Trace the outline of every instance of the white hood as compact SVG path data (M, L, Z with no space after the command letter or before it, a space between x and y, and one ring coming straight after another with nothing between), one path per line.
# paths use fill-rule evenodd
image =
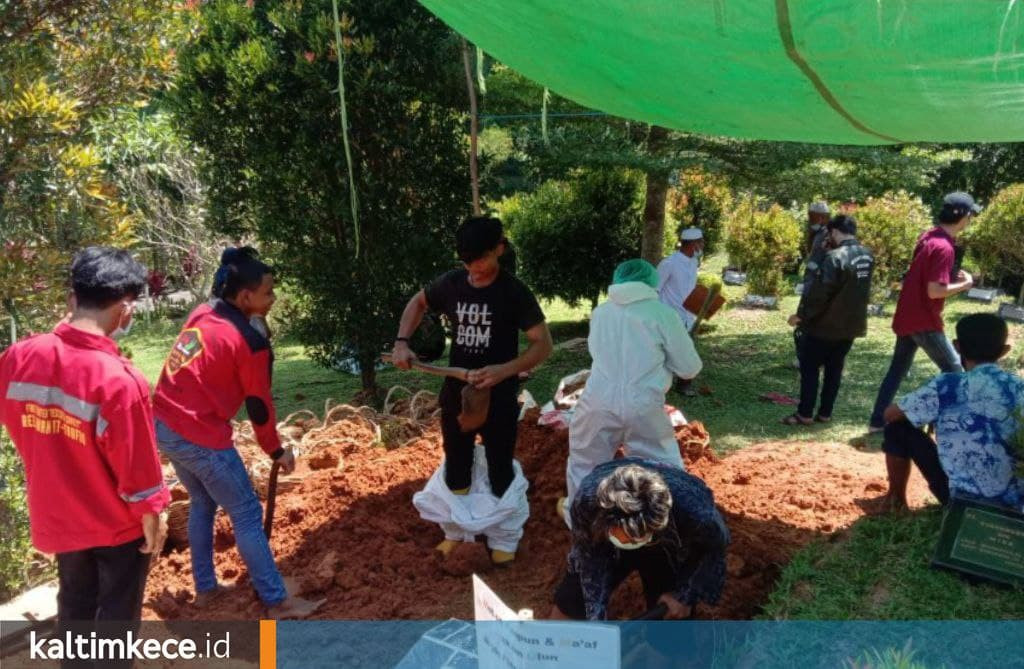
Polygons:
M620 305L628 304L642 300L651 299L658 300L658 294L656 290L647 284L642 282L626 282L624 283L611 285L608 290L608 299L613 302Z

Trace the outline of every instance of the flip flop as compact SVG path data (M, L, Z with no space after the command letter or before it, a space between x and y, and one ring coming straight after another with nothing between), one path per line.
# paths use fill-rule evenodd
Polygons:
M809 418L805 418L796 413L794 413L780 420L781 423L788 426L809 426L813 424L813 420Z

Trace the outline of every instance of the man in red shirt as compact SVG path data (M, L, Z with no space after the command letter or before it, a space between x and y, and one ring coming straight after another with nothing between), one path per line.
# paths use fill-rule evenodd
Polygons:
M167 531L162 512L170 501L156 449L148 382L121 354L113 339L127 332L131 323L134 303L146 282L146 271L126 251L92 246L77 253L70 270L74 299L72 314L52 332L16 342L0 356L0 421L7 429L25 465L32 542L39 551L56 554L59 582L58 621L138 621L151 555L159 553Z
M224 508L231 519L238 549L248 568L253 585L271 617L306 617L323 604L289 596L262 528L262 508L237 450L233 446L231 421L244 402L260 447L289 474L295 466L292 450L283 448L276 430L276 417L271 392L272 351L268 340L250 325L252 317L265 317L275 301L273 270L258 259L254 250L248 247L225 249L214 283L214 300L195 309L188 318L167 359L155 393L156 434L160 450L170 460L191 498L188 528L197 606L204 606L228 590L217 582L213 562L213 523L218 506Z
M936 226L921 235L916 246L911 266L904 278L892 325L893 330L897 336L892 361L880 387L869 424L869 432L881 432L884 428L883 412L893 401L901 383L911 368L917 349L921 347L943 373L963 371L958 354L945 334L942 314L945 298L969 290L973 285L973 279L965 270L953 275L955 256L954 243L958 235L964 231L973 216L982 210L968 193L954 192L945 196Z

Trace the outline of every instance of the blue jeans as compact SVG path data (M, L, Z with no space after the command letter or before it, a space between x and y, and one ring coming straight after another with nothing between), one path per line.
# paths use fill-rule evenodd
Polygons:
M918 348L922 349L943 373L963 372L959 355L946 335L940 331L929 331L906 336L897 336L893 356L888 370L880 386L870 421L871 426L880 427L884 426L883 414L885 410L893 401L902 382L909 372Z
M213 562L213 528L217 506L223 507L231 519L238 549L249 570L251 580L261 600L268 606L279 605L288 595L262 528L263 511L238 452L233 448L218 450L202 447L184 439L158 420L154 423L159 450L169 459L190 497L188 531L194 580L197 592L208 592L218 587Z

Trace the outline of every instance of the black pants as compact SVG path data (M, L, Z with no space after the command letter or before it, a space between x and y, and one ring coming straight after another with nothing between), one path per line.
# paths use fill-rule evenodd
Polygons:
M145 541L141 538L117 546L93 548L56 554L59 584L58 601L58 621L60 634L67 631L86 636L95 630L101 638L106 632L123 638L123 631L128 629L137 630L140 617L144 590L150 564L150 555L138 552ZM64 660L61 667L93 667L93 662ZM130 662L122 663L106 659L94 666L115 667L131 666ZM128 623L126 627L102 625L108 621Z
M506 380L492 388L489 410L486 422L477 432L463 433L456 420L461 409L461 390L465 383L448 378L442 388L439 401L442 412L441 422L445 460L445 482L451 490L469 488L471 480L476 434L480 434L485 447L490 486L493 494L500 498L514 479L513 459L517 435L519 408L517 397L518 382L514 379Z
M886 424L882 449L887 454L912 460L921 472L934 496L945 506L950 497L948 477L941 465L938 455L936 442L923 431L905 419Z
M617 559L613 562L609 596L633 571L637 571L642 583L647 609L653 609L661 595L676 590L673 567L668 560L664 548L656 543L640 549L628 551L619 550ZM586 619L585 600L579 575L570 568L556 589L554 597L555 604L561 612L573 619Z
M814 415L814 407L818 397L819 377L820 369L824 367L818 415L826 418L831 417L840 385L845 359L851 348L854 340L826 340L804 333L799 338L799 355L801 384L798 414L809 419Z

